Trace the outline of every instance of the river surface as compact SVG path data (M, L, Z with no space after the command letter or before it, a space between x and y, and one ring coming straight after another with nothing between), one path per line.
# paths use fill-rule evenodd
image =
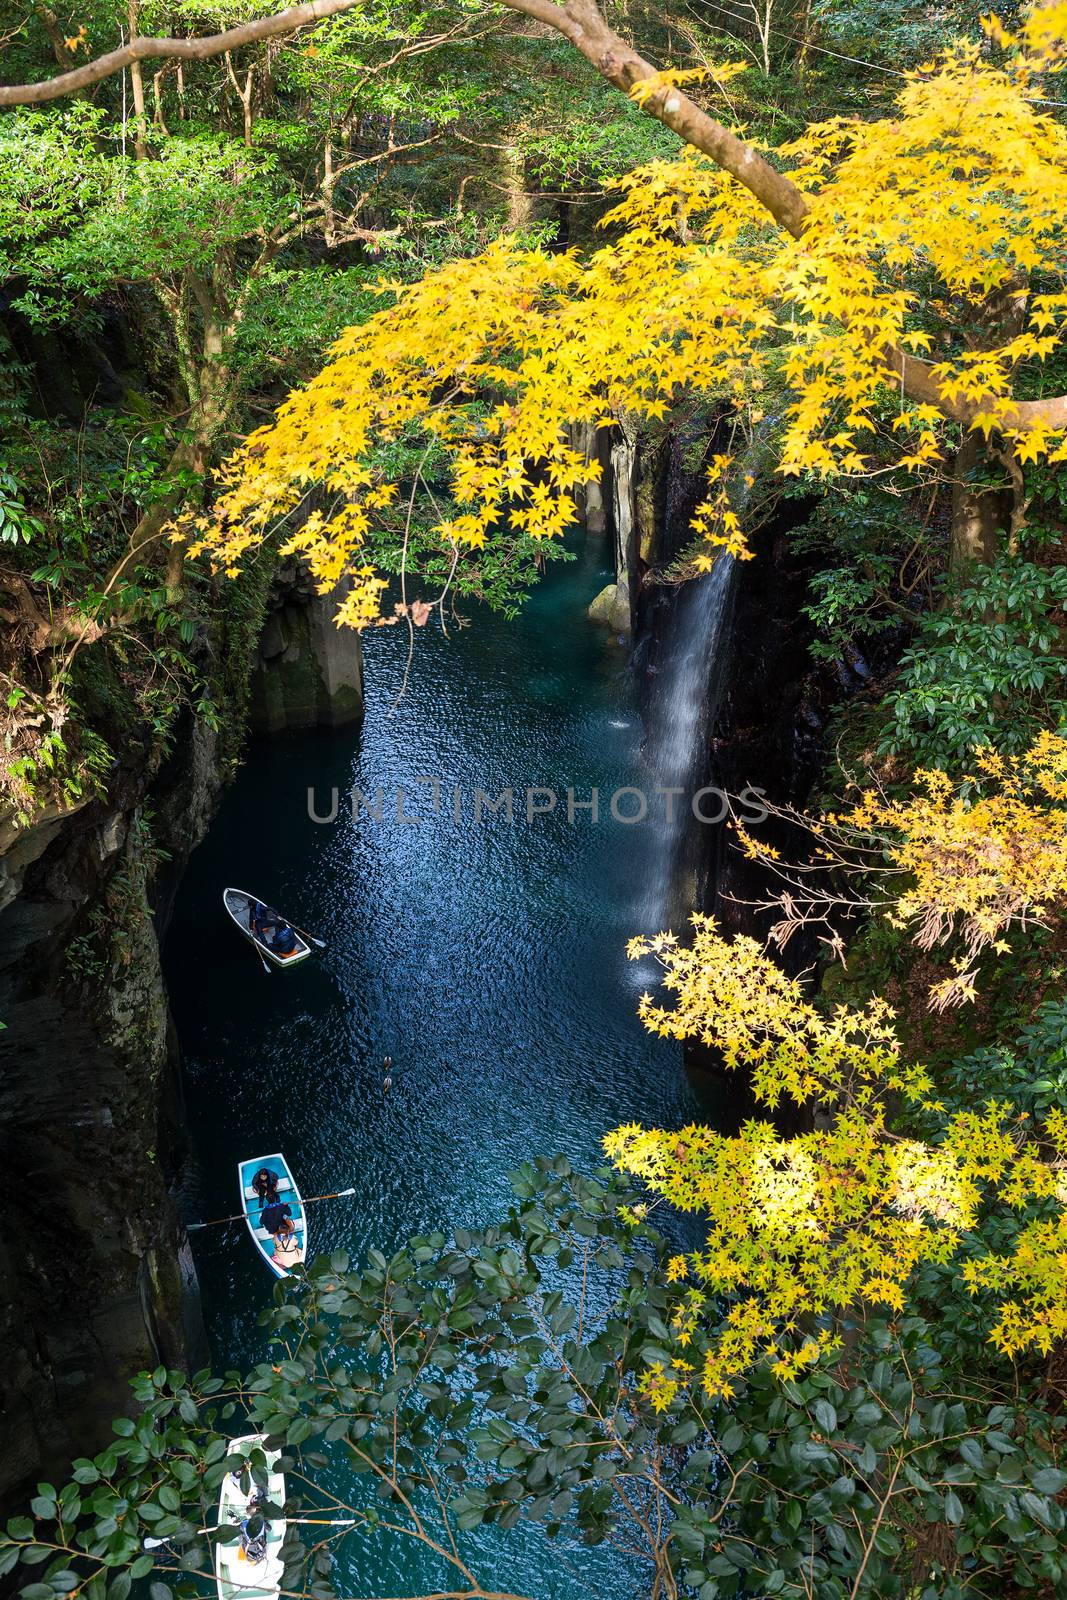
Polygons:
M587 542L572 563L556 565L514 622L468 606L468 627L420 630L407 691L395 706L408 642L403 628L380 629L365 640L367 712L363 731L287 736L254 746L184 877L164 951L184 1065L186 1108L199 1168L186 1201L190 1219L233 1211L238 1159L284 1150L305 1195L355 1185L356 1196L310 1208L312 1253L343 1245L358 1257L372 1244L389 1253L413 1233L488 1223L507 1211L509 1172L530 1155L561 1151L587 1166L597 1163L602 1133L625 1120L678 1125L706 1112L683 1069L680 1046L650 1037L636 1020L636 999L653 975L626 961L625 943L639 925L662 816L653 802L646 822L626 826L611 819L608 800L621 787L651 788L640 758L641 728L623 652L585 619L584 607L610 576L600 543ZM469 1543L483 1584L549 1600L630 1597L636 1575L608 1551L549 1544L522 1526L509 1535L481 1533ZM266 1352L255 1314L268 1302L273 1280L241 1225L208 1229L193 1236L215 1369L252 1366ZM328 942L326 952L290 972L268 974L222 913L223 886L252 889ZM350 1540L341 1554L340 1594L414 1595L440 1578L407 1551ZM473 821L475 789L492 796L514 788L514 821L501 809ZM556 810L526 819L526 789L556 790ZM601 821L578 809L568 821L566 789L583 800L600 788ZM351 789L383 800L381 821L364 809L353 823ZM309 788L318 815L329 816L332 789L340 791L337 820L324 824L309 817ZM393 1088L383 1094L383 1057L393 1057ZM634 795L620 799L620 812L640 810Z

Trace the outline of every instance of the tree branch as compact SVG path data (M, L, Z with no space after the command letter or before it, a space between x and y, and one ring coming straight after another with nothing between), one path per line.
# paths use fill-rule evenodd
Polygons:
M735 134L699 108L678 88L670 87L646 97L642 107L689 144L704 153L742 184L793 238L801 239L808 219L808 207L799 189ZM566 0L562 6L553 0L497 0L505 8L538 21L565 37L611 85L627 95L634 84L654 76L656 69L607 25L594 0ZM904 392L915 401L936 406L946 416L969 429L982 406L945 397L929 363L896 347L886 346L881 353L890 372L899 378ZM1002 419L1001 427L1023 431L1038 426L1054 429L1067 427L1067 394L1046 399L1014 402Z
M677 88L670 86L646 98L644 108L685 141L706 154L744 185L792 236L801 237L808 209L798 188L741 139L701 109ZM567 0L563 7L552 0L499 0L506 8L548 25L565 38L615 87L627 95L636 83L654 77L656 69L608 26L593 0Z
M86 89L140 61L158 58L186 60L202 60L321 21L355 8L362 0L307 0L275 14L234 27L221 33L196 39L137 37L124 46L44 82L0 87L0 107L43 103Z

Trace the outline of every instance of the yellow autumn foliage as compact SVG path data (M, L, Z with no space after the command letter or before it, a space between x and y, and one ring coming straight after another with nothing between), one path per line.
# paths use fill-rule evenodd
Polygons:
M956 934L961 935L968 967L988 946L1000 947L1004 931L1042 919L1053 905L1067 897L1067 738L1046 732L1023 755L1005 756L987 748L975 751L975 772L957 785L942 771L919 771L915 777L916 793L899 801L869 790L858 805L828 823L839 833L851 829L879 845L889 869L904 876L904 888L887 902L887 918L894 926L910 928L920 948L930 949ZM959 977L938 989L959 990Z
M1045 1129L1023 1134L1010 1105L991 1101L978 1110L945 1115L923 1067L903 1065L890 1007L876 999L859 1011L841 1005L825 1016L751 939L724 940L713 919L699 916L687 948L670 935L630 943L630 957L657 956L673 1008L642 998L641 1015L649 1029L679 1038L698 1038L720 1051L727 1066L749 1068L756 1100L773 1107L783 1098L814 1105L816 1128L786 1139L768 1122L752 1120L733 1138L698 1125L671 1132L627 1124L604 1140L609 1159L675 1207L705 1219L705 1244L670 1263L670 1278L688 1283L673 1321L672 1363L645 1382L649 1401L663 1409L692 1369L687 1357L697 1327L718 1321L716 1297L729 1295L729 1307L708 1345L699 1376L708 1394L727 1398L746 1369L765 1359L779 1378L793 1377L839 1339L841 1315L871 1307L895 1314L904 1310L909 1282L922 1264L950 1264L970 1244L960 1275L971 1290L995 1300L989 1336L1004 1352L1048 1348L1067 1328L1067 1188L1060 1165L1067 1156L1067 1117L1053 1112ZM974 1230L982 1207L991 1202L1028 1215L1013 1251L1003 1256L975 1254ZM910 1106L941 1122L936 1142L901 1135L893 1125L892 1110Z
M1012 436L1022 459L1067 460L1063 430L1020 423L1011 392L1021 363L1040 364L1061 350L1067 309L1064 244L1067 225L1067 132L1027 98L1017 70L995 66L962 45L935 69L909 78L893 117L868 122L833 119L777 153L809 207L800 239L780 227L747 189L695 151L638 169L620 183L619 202L606 221L611 240L589 257L523 248L507 237L472 259L449 262L414 285L385 285L390 301L364 325L346 330L326 367L224 466L216 508L197 528L193 546L230 574L270 531L282 528L285 554L304 556L322 592L349 578L337 620L360 628L378 617L381 589L367 542L400 491L379 466L375 450L400 438L432 440L448 474L456 511L435 526L443 546L461 559L506 526L542 539L559 536L575 517L575 490L599 471L569 444L568 424L610 422L622 412L658 418L684 393L714 396L750 417L762 415L768 391L785 392L776 406L780 472L828 477L867 472L871 439L895 444L898 465L918 472L940 461L946 410L965 405L974 428ZM731 503L728 464L719 459L695 525L712 559L718 549L746 554L743 529ZM967 347L960 325L994 293L1024 296L1014 332L986 351ZM933 355L931 378L944 404L915 403L900 388L899 364ZM325 507L302 522L305 497L314 487ZM1041 293L1025 295L1032 274L1040 274Z

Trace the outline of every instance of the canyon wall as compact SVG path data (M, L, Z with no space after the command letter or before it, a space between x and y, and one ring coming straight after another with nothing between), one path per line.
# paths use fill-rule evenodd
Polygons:
M158 1364L203 1365L206 1359L192 1255L172 1196L187 1156L182 1126L179 1075L160 964L160 935L183 864L206 831L241 747L249 699L270 711L259 724L270 729L355 720L362 712L361 650L354 634L335 642L324 608L291 585L237 606L240 626L225 605L204 660L213 662L226 717L215 726L185 710L166 749L111 737L111 748L122 751L102 798L42 813L23 827L11 816L0 819L0 1152L7 1185L0 1231L0 1400L6 1444L0 1458L0 1504L14 1502L37 1477L62 1476L72 1457L98 1450L110 1435L110 1419L128 1408L128 1376ZM288 632L283 650L273 649L281 626Z

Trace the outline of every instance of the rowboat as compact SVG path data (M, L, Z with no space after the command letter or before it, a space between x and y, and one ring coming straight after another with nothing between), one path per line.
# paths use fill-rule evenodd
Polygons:
M307 1242L307 1222L304 1204L285 1157L279 1153L238 1162L239 1187L243 1213L256 1247L277 1277L288 1276L291 1265L306 1260ZM274 1236L260 1223L259 1218L264 1208L253 1184L254 1177L263 1168L276 1174L279 1202L289 1207L291 1218L296 1228L296 1250L286 1257L285 1266L274 1258Z
M289 968L306 959L312 952L311 945L294 930L296 941L295 946L291 953L285 954L275 949L263 938L254 933L252 927L253 907L259 902L257 897L239 889L228 887L223 892L224 907L240 931L254 946L261 956L277 967ZM281 921L281 916L269 908L271 917Z
M284 1476L278 1469L280 1451L264 1449L262 1436L250 1435L231 1441L229 1455L248 1459L256 1448L262 1449L267 1473L265 1488L254 1482L250 1467L228 1471L221 1486L218 1513L218 1527L240 1527L249 1522L245 1538L216 1545L215 1566L219 1600L276 1600L282 1583L283 1565L280 1553L286 1526L283 1516L267 1520L265 1547L259 1555L253 1542L250 1549L248 1535L255 1537L258 1512L248 1504L257 1492L279 1510L284 1506L285 1488Z

